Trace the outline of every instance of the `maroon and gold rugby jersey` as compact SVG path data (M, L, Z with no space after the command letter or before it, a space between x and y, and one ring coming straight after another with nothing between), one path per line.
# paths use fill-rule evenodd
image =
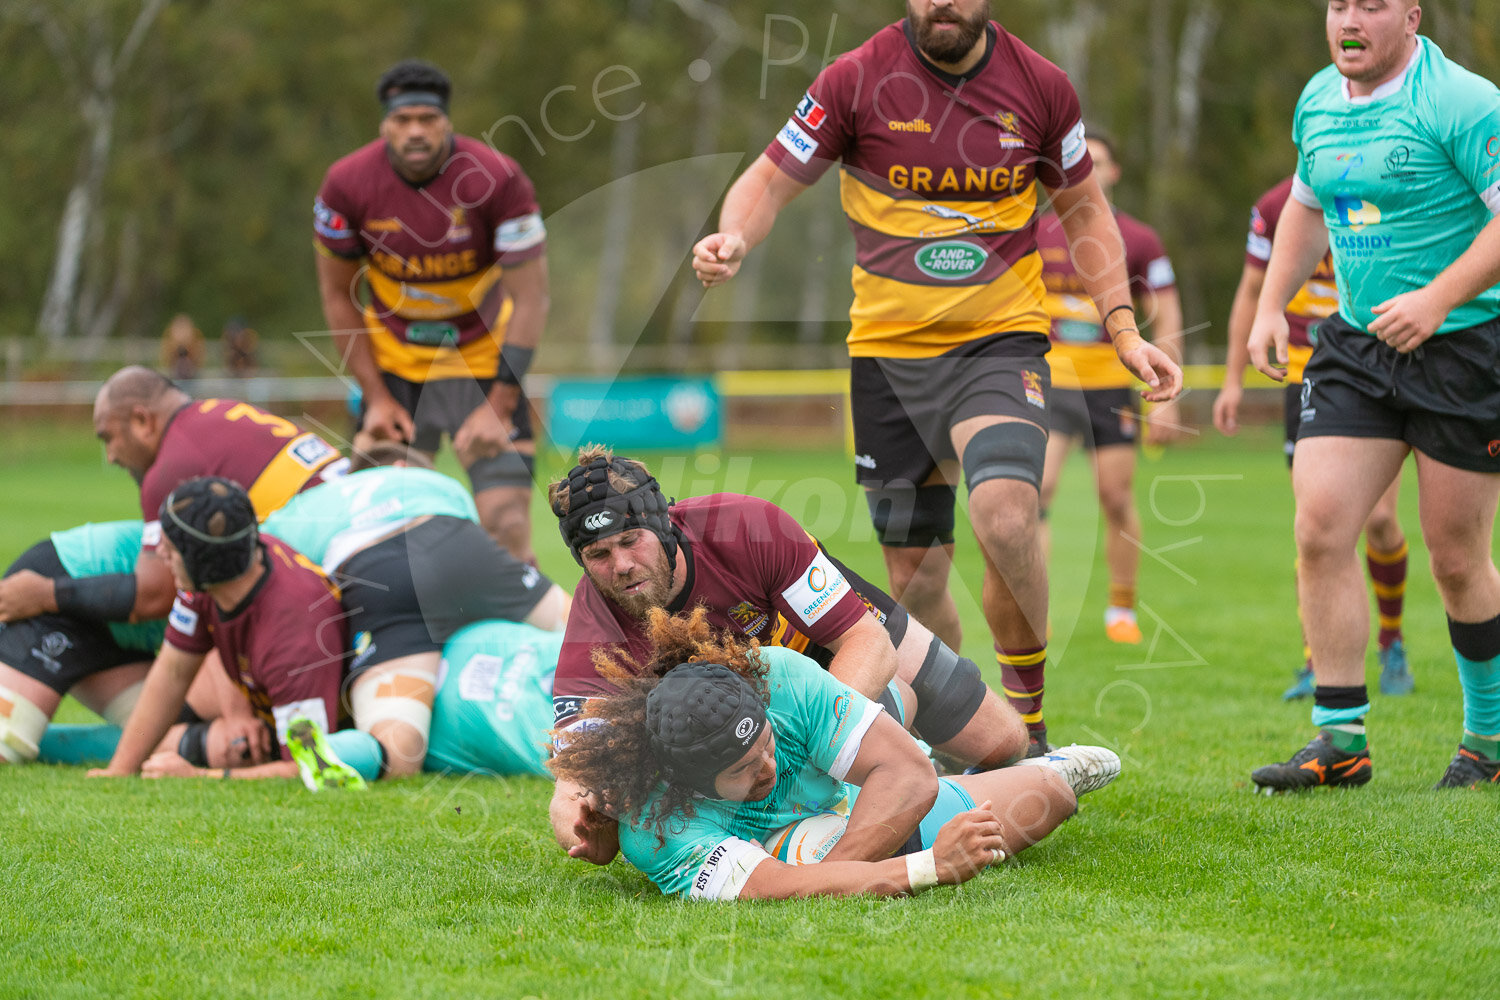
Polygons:
M1304 368L1311 356L1312 348L1308 333L1310 327L1338 310L1339 300L1331 251L1318 264L1313 274L1294 296L1285 313L1290 329L1287 382L1301 383ZM1265 271L1269 262L1275 232L1293 185L1293 177L1288 177L1261 196L1252 209L1245 259L1248 265Z
M285 746L287 723L304 714L331 733L347 721L339 703L348 646L347 620L339 601L338 590L315 564L271 536L262 536L265 573L240 605L226 614L207 594L179 592L168 619L165 642L183 652L204 655L217 648L228 677L243 691L258 718L275 728L284 760L290 758Z
M1120 362L1096 307L1075 267L1062 224L1055 214L1049 213L1039 222L1037 238L1043 265L1043 279L1046 289L1046 308L1051 318L1049 359L1054 389L1100 389L1129 387L1135 378ZM1154 294L1176 286L1174 270L1160 238L1150 226L1117 209L1114 214L1123 240L1126 270L1134 301L1142 307L1141 322L1149 320L1149 304Z
M753 497L725 493L681 500L669 508L669 517L681 534L677 559L686 560L687 576L683 591L666 610L674 614L704 605L710 625L768 645L780 645L811 653L811 646L836 640L864 615L868 606L847 577L794 518L776 505ZM648 662L652 652L642 622L609 601L586 575L576 588L554 681L555 725L564 726L573 722L588 698L608 695L615 689L597 673L591 655L596 648L620 647L638 663Z
M162 502L181 483L201 476L219 476L237 482L246 490L260 521L302 490L345 474L348 463L333 446L311 432L305 432L289 420L236 400L207 399L192 401L170 417L157 457L142 479L140 494L144 522L143 548L154 549L162 537L158 517Z
M1085 178L1093 168L1084 139L1078 97L1064 73L992 22L985 57L963 78L946 74L920 56L903 20L882 30L857 49L840 57L819 75L765 155L796 181L809 185L839 159L841 200L855 239L854 300L848 344L852 357L934 357L979 337L1013 331L1043 332L1048 326L1035 232L1039 184L1051 189L1065 188Z
M469 137L455 135L453 151L437 176L418 186L407 181L391 166L383 139L371 143L332 164L315 201L315 241L318 251L349 259L368 258L367 278L372 296L364 315L379 368L410 381L457 377L494 377L509 306L498 283L502 269L545 254L545 232L532 183L514 160Z

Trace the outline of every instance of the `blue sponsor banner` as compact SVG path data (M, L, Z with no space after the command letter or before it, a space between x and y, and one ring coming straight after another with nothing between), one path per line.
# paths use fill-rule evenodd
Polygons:
M719 445L722 435L722 408L719 394L711 378L642 377L606 379L580 379L558 378L551 392L546 429L557 448L572 452L585 443L600 443L616 449L663 449Z

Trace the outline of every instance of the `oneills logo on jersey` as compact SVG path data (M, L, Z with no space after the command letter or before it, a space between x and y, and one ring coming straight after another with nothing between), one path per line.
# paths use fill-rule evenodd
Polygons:
M395 233L403 231L403 224L398 218L390 218L386 219L377 219L367 220L362 227L366 232L377 233Z
M769 616L767 612L753 605L747 601L742 601L729 609L727 613L730 619L748 636L756 636L763 630L769 622Z
M1000 128L999 143L1002 148L1019 148L1025 145L1025 138L1020 134L1018 117L1016 113L1011 111L996 111L993 117Z
M907 121L888 120L887 126L890 131L906 132L930 134L933 130L931 125L924 118L918 118Z
M826 111L817 100L812 97L810 93L806 93L798 105L795 112L796 117L802 120L810 130L817 130L826 118Z

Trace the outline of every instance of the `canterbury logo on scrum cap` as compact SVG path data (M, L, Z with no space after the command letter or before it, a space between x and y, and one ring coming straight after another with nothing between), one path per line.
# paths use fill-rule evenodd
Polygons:
M597 532L614 524L615 512L607 510L603 510L588 516L583 523L584 528L592 532Z

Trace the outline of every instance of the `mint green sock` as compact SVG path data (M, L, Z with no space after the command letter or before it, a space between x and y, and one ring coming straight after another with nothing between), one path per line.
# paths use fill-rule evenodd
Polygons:
M121 728L110 724L49 724L40 741L38 761L42 763L79 764L90 762L106 763L112 758L121 736Z
M1324 727L1322 731L1332 745L1337 749L1346 753L1356 753L1363 752L1367 747L1367 738L1366 729L1363 724L1342 724Z
M376 781L380 775L384 758L384 751L378 741L368 733L355 729L343 729L330 734L326 737L329 748L346 764L355 770L367 781Z
M1500 760L1500 740L1487 739L1466 731L1461 741L1461 745L1490 760Z

